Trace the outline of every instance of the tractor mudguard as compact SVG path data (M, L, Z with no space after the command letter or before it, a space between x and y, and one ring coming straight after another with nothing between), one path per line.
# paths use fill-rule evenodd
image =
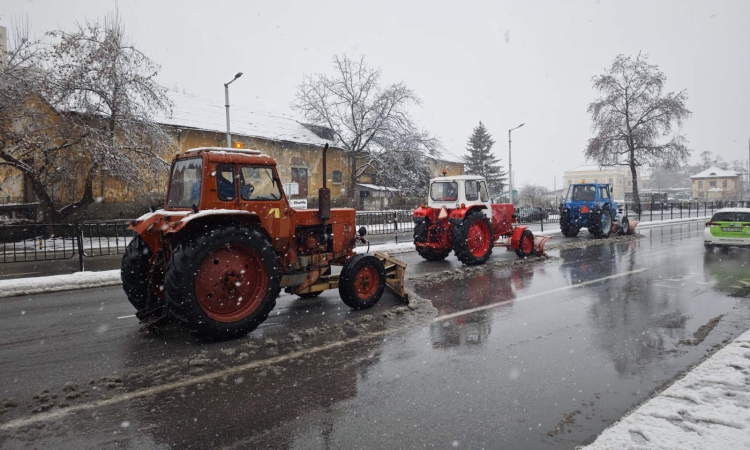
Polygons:
M449 217L452 224L454 219L461 221L465 219L466 215L473 211L483 209L487 209L485 205L471 205L473 206L463 208L459 208L451 210Z
M510 248L514 250L518 249L520 245L520 240L522 235L524 231L529 228L526 226L517 226L513 231L510 241Z
M434 223L437 216L438 210L423 205L413 211L413 219L415 223L419 221L422 221L427 218L430 222Z

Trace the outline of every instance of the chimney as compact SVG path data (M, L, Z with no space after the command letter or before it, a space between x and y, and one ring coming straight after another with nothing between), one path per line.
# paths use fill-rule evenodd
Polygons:
M4 67L7 63L8 56L7 55L7 28L3 26L0 26L0 66Z

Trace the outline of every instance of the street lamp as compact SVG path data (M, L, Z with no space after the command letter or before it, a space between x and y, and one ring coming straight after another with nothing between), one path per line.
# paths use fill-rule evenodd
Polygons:
M511 156L511 132L525 125L525 123L523 123L518 126L514 128L508 130L509 138L508 143L509 141L509 192L510 202L514 204L513 185L512 163Z
M226 134L227 142L227 147L230 148L232 147L231 141L230 126L229 101L229 85L244 74L242 72L238 72L233 79L229 82L224 84L225 90L225 100L226 114L227 130Z

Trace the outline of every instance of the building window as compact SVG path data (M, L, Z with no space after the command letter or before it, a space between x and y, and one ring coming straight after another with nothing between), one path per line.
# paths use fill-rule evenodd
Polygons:
M568 186L572 185L572 180L568 180Z
M727 180L723 180L722 182L722 186L723 188L727 188L728 186L728 182Z
M307 168L291 168L291 179L292 183L297 183L299 187L298 195L301 197L308 197L308 173Z
M703 188L703 182L704 181L700 180L698 182L698 188L701 189Z
M341 171L333 171L332 177L333 183L340 184L343 182L343 175Z
M715 181L709 181L709 187L714 188L717 186L717 182Z

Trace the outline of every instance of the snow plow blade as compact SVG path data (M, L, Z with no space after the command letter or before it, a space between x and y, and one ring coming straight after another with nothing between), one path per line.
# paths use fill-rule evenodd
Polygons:
M550 236L534 236L534 251L535 255L540 256L544 256L545 254L544 248L546 244L550 239Z
M379 252L375 252L374 256L380 260L384 265L386 277L386 286L394 293L408 303L408 296L405 292L404 287L404 277L407 265L407 264L384 253Z
M635 230L636 226L641 222L637 221L633 220L634 221L629 221L628 225L628 229L626 232L626 234L631 235L635 234Z

